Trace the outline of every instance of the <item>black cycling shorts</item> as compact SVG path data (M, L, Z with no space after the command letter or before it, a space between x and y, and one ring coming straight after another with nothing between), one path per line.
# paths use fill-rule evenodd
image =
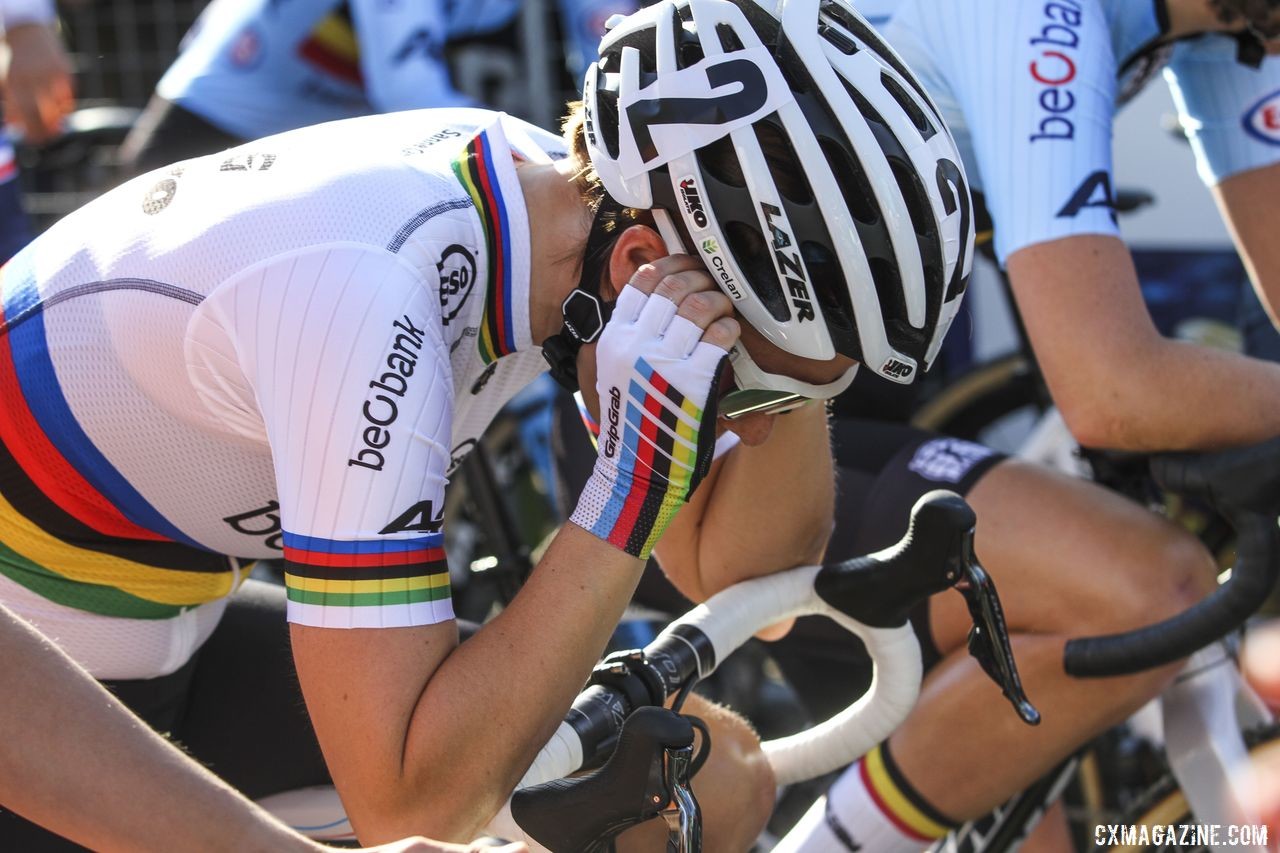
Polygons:
M964 496L984 474L1006 457L979 444L941 436L898 423L842 417L834 422L833 437L837 476L836 518L833 536L826 555L829 562L877 551L896 543L905 532L913 505L923 494L943 487ZM862 643L824 617L802 617L786 638L770 646L770 652L815 719L825 719L848 705L870 685L871 667ZM926 671L941 659L929 625L928 601L914 609L910 619L918 638Z

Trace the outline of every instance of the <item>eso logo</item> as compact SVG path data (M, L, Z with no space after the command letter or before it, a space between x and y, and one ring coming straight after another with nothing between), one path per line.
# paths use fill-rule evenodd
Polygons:
M452 244L445 249L437 266L439 276L441 316L443 324L448 325L458 314L464 306L474 286L476 275L476 264L474 254L461 244Z
M1266 96L1247 111L1242 120L1244 130L1256 140L1273 146L1280 145L1280 91L1275 91Z

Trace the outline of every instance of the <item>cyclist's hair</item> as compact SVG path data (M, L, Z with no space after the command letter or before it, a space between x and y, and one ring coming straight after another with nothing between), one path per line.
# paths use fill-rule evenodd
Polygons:
M1228 24L1234 24L1243 21L1267 38L1274 38L1280 35L1280 21L1273 21L1273 13L1280 9L1280 0L1209 0L1211 6L1221 22Z

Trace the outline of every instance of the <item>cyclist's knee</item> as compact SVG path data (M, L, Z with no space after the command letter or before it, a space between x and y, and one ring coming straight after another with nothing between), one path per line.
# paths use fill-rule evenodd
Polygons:
M692 696L684 710L703 719L710 729L712 747L709 758L694 780L694 789L704 813L704 836L708 851L739 851L751 848L773 809L776 787L773 774L761 749L759 737L745 719L728 709Z
M1147 535L1137 556L1140 566L1124 573L1099 596L1101 607L1087 618L1099 630L1121 631L1140 627L1171 617L1188 609L1211 591L1214 585L1215 571L1211 555L1193 535L1160 519L1153 519L1159 526Z
M761 749L759 738L746 720L729 709L712 703L696 695L691 695L682 710L705 721L711 733L711 749L708 759L693 780L693 789L702 812L704 849L711 853L731 853L751 849L773 810L776 786L773 774ZM666 830L661 820L654 819L623 834L618 841L619 853L660 849ZM701 748L701 737L696 745Z

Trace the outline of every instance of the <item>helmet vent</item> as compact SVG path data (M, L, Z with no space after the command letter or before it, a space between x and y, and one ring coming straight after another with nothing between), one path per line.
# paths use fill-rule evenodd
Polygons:
M801 253L814 286L814 293L831 336L836 351L851 358L861 359L861 351L858 341L853 310L845 275L838 261L828 246L812 241L804 241L801 245Z
M746 189L746 183L742 168L730 138L726 136L706 146L697 153L697 160L701 170L718 181L736 189Z
M929 198L919 176L909 163L897 157L890 157L889 161L893 175L906 204L920 250L926 293L931 295L926 306L926 328L931 328L936 321L941 301L933 296L945 293L945 261L942 256L937 224L930 206Z
M853 39L840 30L820 21L818 27L819 35L845 55L852 55L858 52L859 48Z
M820 137L819 143L847 207L856 220L866 225L876 225L881 219L879 209L872 189L863 171L854 154L835 141L826 137Z
M745 47L731 25L721 23L717 25L716 30L722 49L726 52L742 51Z
M756 123L754 128L757 139L769 167L771 177L780 195L784 198L798 205L807 205L813 203L814 197L803 168L785 132L767 119Z
M618 128L620 119L617 107L617 92L607 91L597 88L595 124L598 132L610 157L615 158L619 156L620 145Z
M892 76L882 70L881 75L881 81L885 88L907 115L920 133L925 141L931 139L938 131L917 103Z
M724 229L731 253L752 290L761 301L772 317L779 322L787 322L791 316L788 304L771 257L772 250L759 229L744 222L735 220L727 224Z
M883 62L891 67L916 90L923 102L930 104L929 98L911 73L897 56L885 43L876 31L862 19L844 8L835 0L820 0L820 16L825 15L837 22L858 41L875 54Z
M906 320L907 312L901 278L896 264L884 257L869 257L868 259L890 343L905 354L922 360L926 343L922 330L916 329Z

